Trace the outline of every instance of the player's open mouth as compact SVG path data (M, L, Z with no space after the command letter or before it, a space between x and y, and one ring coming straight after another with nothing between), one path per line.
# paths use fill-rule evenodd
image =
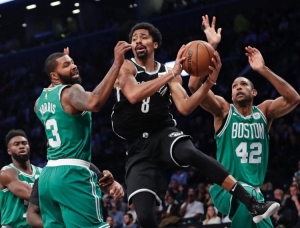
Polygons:
M139 52L144 52L146 49L144 46L140 45L135 48L136 52L141 53Z
M240 96L244 96L244 93L240 92L238 92L236 96L239 97Z
M76 75L72 75L72 78L79 78L79 74L74 74Z

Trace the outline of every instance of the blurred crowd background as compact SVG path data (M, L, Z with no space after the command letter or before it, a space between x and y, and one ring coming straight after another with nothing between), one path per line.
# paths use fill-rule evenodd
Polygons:
M64 47L70 47L70 55L74 60L80 72L85 90L91 91L103 78L113 62L113 49L118 40L127 40L130 29L136 22L145 21L152 23L159 28L163 36L162 47L157 51L155 59L163 63L175 60L177 52L181 45L197 39L206 40L201 27L202 15L217 16L216 28L222 27L222 40L218 48L223 64L217 84L213 89L215 93L231 101L231 84L236 77L242 75L252 80L259 94L254 101L256 105L267 99L274 99L279 95L272 85L249 67L245 54L244 47L248 45L256 47L261 51L267 66L291 84L300 93L300 4L297 0L273 1L230 0L226 1L185 0L137 1L132 0L120 1L108 0L61 1L60 5L46 8L50 2L36 3L36 8L29 10L25 9L26 4L36 2L17 1L0 5L0 138L0 167L10 163L10 158L7 154L4 138L6 133L13 128L21 128L28 134L31 150L31 160L33 164L43 167L46 163L46 140L43 127L33 112L33 106L43 87L47 87L50 83L43 69L46 57L52 53L62 51ZM264 184L261 189L267 199L277 199L283 208L272 218L275 227L299 227L298 222L300 214L295 205L296 197L299 202L300 164L300 109L298 106L293 112L279 119L275 120L270 130L270 156L268 169ZM193 223L206 224L208 220L230 222L227 218L217 212L213 206L208 191L211 181L200 174L201 170L193 167L184 170L168 169L165 174L170 188L166 193L165 204L157 209L158 220L162 221L161 226L166 226L170 212L170 206L176 202L178 206L174 213L174 223ZM93 114L93 127L92 138L93 150L92 161L100 170L109 169L125 189L124 178L126 143L112 132L110 117L114 101L114 92L101 111ZM177 121L179 129L192 136L195 146L210 156L215 157L216 147L214 138L213 117L199 107L188 117L181 116L173 105L171 109ZM135 222L134 208L127 206L126 197L118 203L105 194L103 201L105 219L114 220L114 227L122 227L127 220ZM191 201L190 196L194 196L195 201L199 202L199 209L190 218L179 214L180 206L187 200ZM183 77L183 85L189 93L187 85L189 77ZM133 53L127 53L126 57L131 57ZM216 215L221 219L214 219Z

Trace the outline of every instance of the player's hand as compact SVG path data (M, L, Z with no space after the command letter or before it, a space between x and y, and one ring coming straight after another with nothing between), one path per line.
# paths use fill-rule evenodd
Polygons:
M124 55L126 51L131 50L131 45L128 43L124 41L119 41L116 45L114 49L114 64L121 67L125 59L125 57Z
M100 187L105 187L110 185L114 182L114 178L110 171L106 170L105 170L101 173L103 173L103 177L101 179L100 178L98 182Z
M184 56L183 55L186 49L186 47L187 46L183 45L182 46L179 50L177 54L177 55L174 66L172 70L173 70L175 76L180 75L182 70L182 64L181 66L182 62L187 58Z
M252 69L259 72L259 71L264 69L266 67L265 64L264 60L259 50L250 46L246 47L245 48L246 52L245 55L248 56L248 60L250 65Z
M67 48L64 48L63 53L67 55L69 55L69 47L65 47Z
M216 23L216 17L214 16L212 20L211 24L210 26L209 19L208 15L204 15L206 16L202 16L202 28L206 36L208 42L216 49L217 45L220 43L221 39L221 34L222 28L218 28L216 33L215 25Z
M212 61L212 66L209 66L209 71L210 69L209 76L209 80L213 82L216 82L221 68L222 66L221 60L219 55L217 51L215 51L214 54L214 56L211 61Z
M118 182L114 181L114 182L110 187L109 193L112 197L113 195L114 200L118 200L122 198L123 196L124 198L124 191L122 187Z

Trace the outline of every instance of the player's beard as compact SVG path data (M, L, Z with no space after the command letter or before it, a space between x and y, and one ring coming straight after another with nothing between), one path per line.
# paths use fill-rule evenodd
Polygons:
M148 51L145 46L145 51L143 52L137 52L137 49L136 52L136 58L140 59L141 60L146 59L148 54Z
M67 76L57 73L63 85L64 84L72 84L70 85L77 84L81 84L82 80L80 76L77 78L72 78L73 75L71 74Z
M26 155L17 155L19 154L12 153L12 156L17 162L22 163L26 163L29 159L30 155L29 151Z

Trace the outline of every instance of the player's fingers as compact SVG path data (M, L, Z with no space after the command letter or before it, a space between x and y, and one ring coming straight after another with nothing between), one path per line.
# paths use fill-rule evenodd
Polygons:
M216 17L214 15L212 21L211 26L214 30L215 29Z
M220 36L221 34L222 28L218 28L217 32Z

